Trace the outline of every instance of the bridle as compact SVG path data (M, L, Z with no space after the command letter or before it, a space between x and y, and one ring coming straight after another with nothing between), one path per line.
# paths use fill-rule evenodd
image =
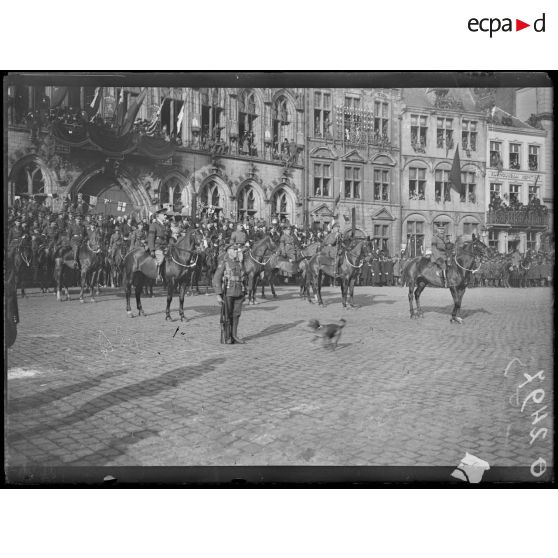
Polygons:
M460 268L467 272L475 273L479 271L482 265L482 261L481 261L476 269L470 269L465 267L460 264L459 263L457 259L457 250L456 248L456 252L454 255L454 260L456 265ZM477 258L476 254L469 254L473 257L474 262ZM474 248L474 243L472 246L473 250Z
M267 265L274 255L273 252L270 256L265 262L261 262L256 259L255 258L252 254L251 248L248 252L248 254L253 261L259 265L263 266ZM265 249L262 255L263 256L269 248L270 251L271 249L266 243Z
M356 265L352 264L348 258L348 253L353 253L349 250L346 250L344 254L345 258L345 260L349 265L350 266L355 269L361 269L363 265L365 260L363 258L362 260L360 264L361 265ZM362 257L362 243L361 246L361 252L357 257L356 255L357 261Z

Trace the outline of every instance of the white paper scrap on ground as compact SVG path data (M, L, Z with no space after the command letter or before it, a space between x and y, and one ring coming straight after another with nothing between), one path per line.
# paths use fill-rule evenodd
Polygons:
M480 482L485 471L490 469L489 463L467 452L466 452L465 456L454 471L452 472L451 476L460 480L475 484Z

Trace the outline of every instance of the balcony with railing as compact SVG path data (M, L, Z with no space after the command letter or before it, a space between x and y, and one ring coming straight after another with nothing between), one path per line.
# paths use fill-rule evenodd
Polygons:
M504 208L488 212L486 221L487 225L499 225L522 226L548 227L549 221L548 214L544 206L544 209L532 210L526 209L522 210L506 209Z

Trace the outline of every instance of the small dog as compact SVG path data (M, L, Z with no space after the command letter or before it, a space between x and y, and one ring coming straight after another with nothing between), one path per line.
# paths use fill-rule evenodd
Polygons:
M321 325L317 319L310 320L308 325L315 333L314 341L320 338L323 340L323 347L330 347L333 351L336 348L341 336L342 330L345 326L346 320L342 318L335 324L327 324Z

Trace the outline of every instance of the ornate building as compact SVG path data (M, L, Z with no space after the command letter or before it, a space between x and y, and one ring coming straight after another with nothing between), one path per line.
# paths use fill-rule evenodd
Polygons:
M308 110L307 161L307 175L305 197L307 222L321 229L337 215L342 229L349 230L352 226L352 216L354 211L356 228L360 235L369 236L380 249L390 254L399 242L400 232L396 224L400 217L399 176L399 127L397 117L400 111L401 99L401 89L309 89L307 93Z
M68 194L71 198L79 192L88 195L94 212L146 215L163 204L189 214L221 214L228 218L278 219L301 223L303 219L302 205L305 115L304 108L304 90L289 89L72 87L13 85L8 90L8 200L11 204L17 195L45 194L49 203L57 209Z
M541 236L549 227L549 210L543 203L543 195L551 178L545 171L546 165L546 131L537 129L497 107L493 107L488 124L486 189L487 193L485 204L487 212L488 244L503 254L517 247L522 254L528 249L539 249L541 245Z
M478 110L474 99L469 89L403 89L404 105L400 115L401 129L401 212L402 248L408 247L411 255L425 253L428 248L436 226L442 225L453 242L458 238L470 238L472 233L481 234L483 227L485 205L484 196L484 180L486 169L486 115ZM450 180L450 173L457 148L459 148L462 190L458 192Z

